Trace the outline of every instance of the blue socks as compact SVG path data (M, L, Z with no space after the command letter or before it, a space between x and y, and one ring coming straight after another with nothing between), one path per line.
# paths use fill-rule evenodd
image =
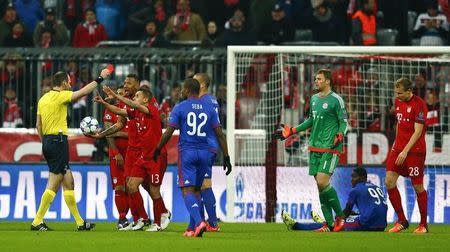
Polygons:
M203 220L200 213L201 206L203 209L203 205L196 194L192 192L187 192L185 196L184 197L185 204L188 211L190 215L194 222L195 226L199 225Z
M321 223L300 223L296 222L292 228L292 230L315 230L320 228L324 225Z
M205 208L208 215L208 222L210 226L215 227L217 226L216 204L216 201L212 188L208 188L206 189L201 191L201 196L202 196Z

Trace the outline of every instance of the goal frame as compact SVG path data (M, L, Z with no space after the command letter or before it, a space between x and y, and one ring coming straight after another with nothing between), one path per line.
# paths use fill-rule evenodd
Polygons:
M269 54L284 53L327 54L331 55L348 54L377 55L375 54L387 54L395 56L405 54L423 55L426 54L450 54L450 47L438 46L440 47L410 46L405 46L387 47L377 46L373 47L359 46L227 46L227 53L227 126L226 135L231 163L235 167L235 117L236 113L235 109L236 95L236 53L265 53ZM227 178L227 188L226 220L229 222L234 222L235 182L235 174L232 172Z

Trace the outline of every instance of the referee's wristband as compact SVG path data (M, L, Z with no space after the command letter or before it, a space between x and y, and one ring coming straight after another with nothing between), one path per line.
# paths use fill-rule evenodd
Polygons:
M105 79L101 76L98 76L95 81L99 84L101 84L101 82Z

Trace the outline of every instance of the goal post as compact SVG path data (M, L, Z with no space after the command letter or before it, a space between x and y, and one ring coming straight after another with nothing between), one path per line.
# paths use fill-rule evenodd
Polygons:
M439 123L434 127L428 127L427 140L427 168L431 173L426 179L435 180L439 178L433 174L448 173L450 174L450 160L444 156L450 153L450 147L446 147L444 143L450 144L448 106L450 102L450 47L369 47L311 46L228 46L227 55L227 122L226 129L230 158L234 168L232 173L227 178L227 191L226 220L230 222L258 222L279 221L277 214L282 209L288 208L292 211L299 213L297 220L303 221L304 214L311 208L320 212L317 205L318 198L317 191L307 173L308 162L307 133L284 142L274 141L273 132L281 121L294 125L301 123L307 116L308 99L314 92L314 73L321 68L330 68L333 74L333 88L343 97L347 107L351 129L345 140L344 154L332 180L337 184L342 205L346 190L349 167L362 166L373 170L373 175L381 186L383 174L379 168L384 167L386 156L395 134L390 113L394 96L393 89L393 82L400 77L408 77L414 82L417 75L425 71L428 83L425 89L427 98L429 93L433 93L440 104L436 111ZM404 198L411 198L410 184L399 180L404 186ZM407 201L412 216L418 215L413 202Z

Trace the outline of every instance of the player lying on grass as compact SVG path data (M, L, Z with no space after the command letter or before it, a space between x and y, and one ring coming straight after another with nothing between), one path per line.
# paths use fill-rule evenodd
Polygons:
M362 168L355 168L352 173L352 189L349 195L345 209L343 211L346 218L344 225L344 230L349 231L384 231L387 225L386 217L387 213L387 206L385 197L381 188L367 181L367 171ZM324 221L318 214L312 212L313 221L320 223L310 223L308 224L296 222L284 209L281 214L283 221L287 226L289 230L316 230L322 226ZM355 214L351 211L356 204L360 214Z

